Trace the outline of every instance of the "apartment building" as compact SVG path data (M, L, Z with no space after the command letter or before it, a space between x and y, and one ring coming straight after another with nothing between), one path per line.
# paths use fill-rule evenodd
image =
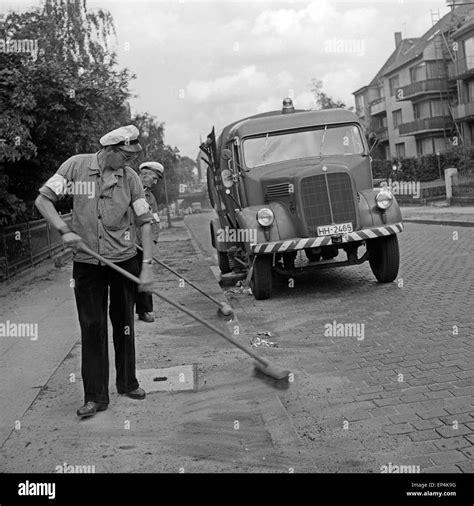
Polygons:
M457 67L450 65L457 58L452 46L454 33L462 40L473 35L474 27L463 29L474 12L474 5L462 5L455 7L439 20L432 15L433 27L420 37L403 39L400 32L395 32L395 47L394 51L370 83L354 92L357 113L368 132L375 132L380 140L374 157L384 159L409 157L445 151L460 140L461 131L455 117L456 112L464 113L457 108L458 98ZM467 90L465 97L467 102L472 99ZM472 44L474 50L474 42L468 42L468 52ZM452 74L449 78L448 66ZM474 102L474 83L472 97ZM474 68L474 51L472 64Z
M453 113L454 119L457 123L462 144L467 147L474 147L474 16L466 19L464 24L455 32L452 35L452 47L455 58L448 66L448 78L450 82L455 82L458 100L453 109Z

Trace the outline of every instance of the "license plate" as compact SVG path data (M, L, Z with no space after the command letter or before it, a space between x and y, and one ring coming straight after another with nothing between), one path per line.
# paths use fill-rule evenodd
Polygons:
M353 227L352 223L344 223L340 224L336 224L317 227L317 236L328 236L340 234L348 233L353 231Z

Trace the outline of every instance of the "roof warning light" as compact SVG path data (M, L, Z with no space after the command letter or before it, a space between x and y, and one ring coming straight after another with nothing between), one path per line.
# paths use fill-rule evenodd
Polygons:
M291 98L285 98L283 101L282 114L292 113L295 111L292 100Z

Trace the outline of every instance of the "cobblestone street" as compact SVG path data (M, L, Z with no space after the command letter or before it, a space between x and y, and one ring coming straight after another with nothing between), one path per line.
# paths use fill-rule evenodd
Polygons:
M473 349L474 319L472 304L474 297L474 259L472 255L474 229L429 225L406 224L404 233L400 234L401 267L397 281L386 285L376 284L367 262L363 266L322 271L295 281L293 289L283 280L278 281L271 300L257 302L250 295L232 294L231 302L249 333L270 332L269 340L278 344L278 348L260 347L278 363L295 371L295 382L292 389L279 394L300 436L305 442L314 458L324 457L326 472L354 471L379 472L385 464L419 466L421 472L474 472L474 353ZM357 324L364 334L349 336L327 335L336 323Z

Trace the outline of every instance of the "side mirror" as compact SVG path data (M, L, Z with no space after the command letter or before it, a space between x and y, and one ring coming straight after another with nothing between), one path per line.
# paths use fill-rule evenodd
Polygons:
M227 161L232 159L232 154L231 150L226 148L222 150L222 154L221 155L223 159Z
M378 141L377 134L376 136L375 132L371 132L368 137L369 150L369 154L371 153L373 149L376 145Z

